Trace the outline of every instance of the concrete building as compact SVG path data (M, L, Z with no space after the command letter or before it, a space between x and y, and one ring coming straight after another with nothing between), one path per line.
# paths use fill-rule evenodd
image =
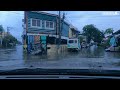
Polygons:
M44 48L46 49L48 48L46 48L47 44L57 44L59 31L58 30L59 24L58 20L59 22L59 16L55 14L45 13L47 12L35 11L26 11L25 10L24 15L23 25L22 25L24 29L23 34L23 43L26 48L26 44L27 45L28 49L31 43L33 44L33 45L41 42L42 43L44 44ZM67 39L70 37L77 37L78 32L79 33L73 26L71 27L72 26L61 18L61 44L67 44Z
M69 38L77 38L79 35L80 31L72 25L70 25L69 36Z

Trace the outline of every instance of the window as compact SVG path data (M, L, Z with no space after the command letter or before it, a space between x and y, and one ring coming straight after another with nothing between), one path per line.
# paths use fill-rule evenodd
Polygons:
M42 27L42 23L40 19L31 19L31 27Z
M75 43L77 43L77 40L75 40Z
M37 20L37 27L41 27L40 20Z
M32 26L36 26L36 20L34 19L32 19Z
M54 22L50 21L46 21L46 26L45 24L46 28L47 29L54 29Z
M46 28L49 28L49 23L50 22L46 21Z
M73 43L73 40L69 40L69 43Z
M50 22L50 28L53 28L53 22Z

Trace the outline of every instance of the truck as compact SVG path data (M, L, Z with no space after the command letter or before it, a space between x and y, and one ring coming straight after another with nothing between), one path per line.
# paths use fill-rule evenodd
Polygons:
M74 50L79 51L81 49L80 40L77 38L69 38L67 41L67 47L68 51L73 51Z

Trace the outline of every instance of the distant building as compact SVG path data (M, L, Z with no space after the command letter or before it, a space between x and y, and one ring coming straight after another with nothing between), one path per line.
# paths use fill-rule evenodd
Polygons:
M76 28L74 26L70 25L69 36L69 38L78 38L80 31Z
M2 46L2 42L4 37L8 35L8 33L4 31L1 32L0 30L0 46Z

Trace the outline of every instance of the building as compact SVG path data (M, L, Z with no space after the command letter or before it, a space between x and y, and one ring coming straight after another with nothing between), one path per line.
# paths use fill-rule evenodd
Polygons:
M72 25L70 25L69 36L69 38L77 38L79 36L80 32L79 30Z
M118 30L112 34L115 36L117 42L117 46L120 46L120 30Z
M58 30L59 26L59 16L57 15L44 12L36 11L25 11L24 13L23 28L24 28L23 35L23 44L28 46L29 49L29 46L32 42L32 44L36 44L41 42L45 45L45 49L46 49L46 45L49 44L57 44L58 42L59 28ZM70 24L65 21L64 22L62 18L61 19L61 44L67 44L67 40L69 37L73 37L73 36L77 37L78 36L74 34L77 32L78 32L77 30L72 27L71 29ZM68 33L72 32L71 33L71 34Z
M0 30L0 46L2 46L2 44L4 37L5 37L9 34L8 33L4 31L2 33Z

